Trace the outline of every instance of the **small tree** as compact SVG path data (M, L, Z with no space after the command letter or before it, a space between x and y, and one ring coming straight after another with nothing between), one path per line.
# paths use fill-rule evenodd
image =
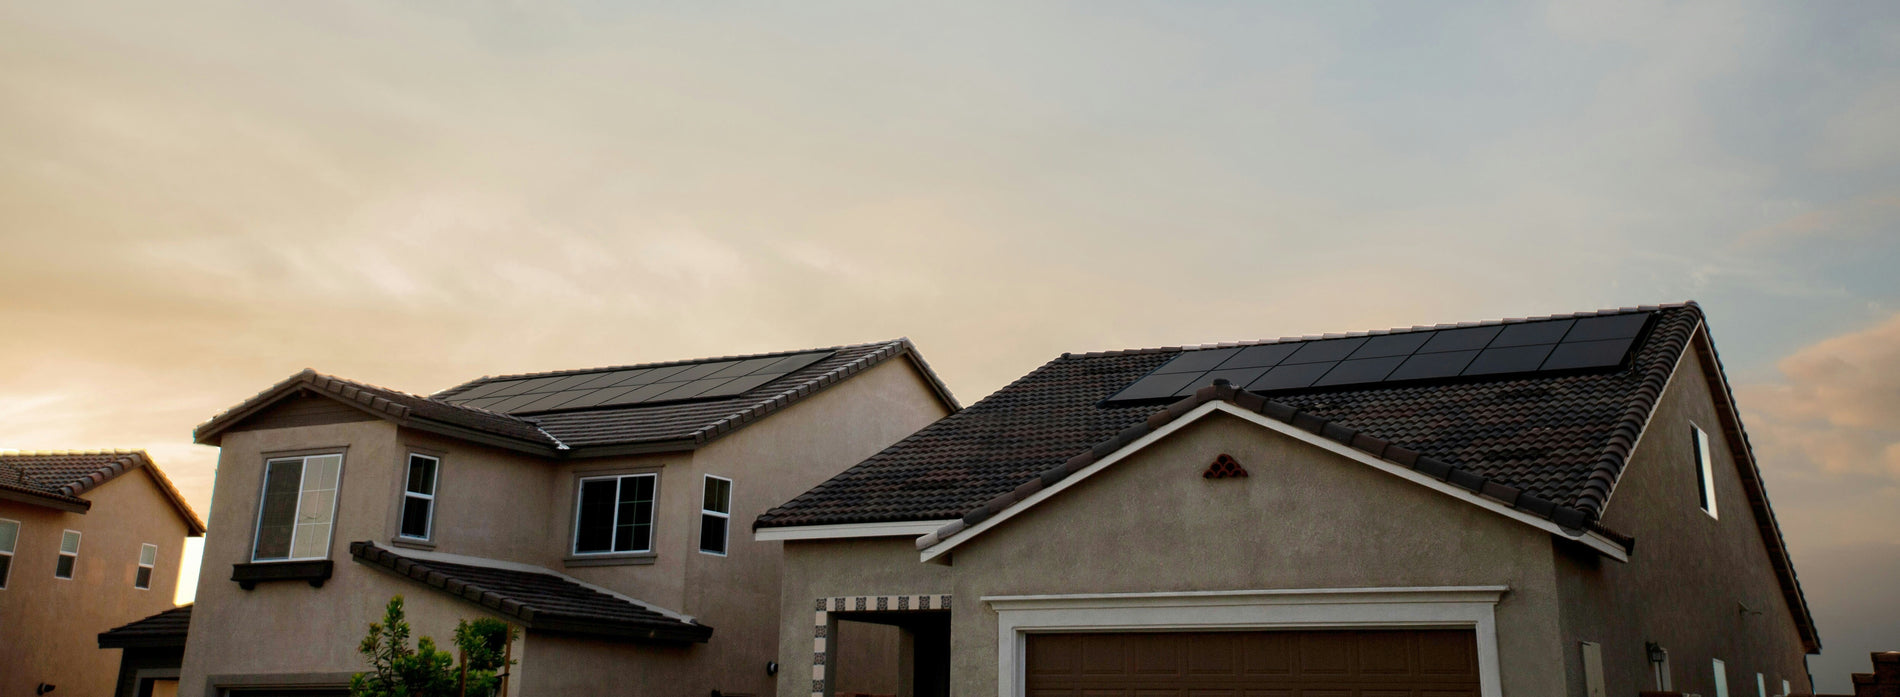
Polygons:
M432 637L420 637L414 650L408 647L410 632L403 609L403 598L398 594L387 603L384 622L371 624L358 649L370 663L370 671L353 675L350 688L350 697L494 697L502 680L498 673L514 662L507 658L507 648L515 636L515 630L506 623L490 618L459 622L455 632L455 642L462 658L461 665L447 652L438 650Z

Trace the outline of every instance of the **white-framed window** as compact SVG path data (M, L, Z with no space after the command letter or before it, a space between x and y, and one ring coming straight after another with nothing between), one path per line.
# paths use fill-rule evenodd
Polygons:
M20 526L18 521L7 519L0 519L0 590L6 589L10 573L10 569L14 554L16 550Z
M72 530L65 530L62 535L55 572L56 579L69 579L73 578L81 540L81 532Z
M411 453L408 458L406 483L404 492L399 533L400 537L425 540L430 539L432 534L432 514L440 462L439 458L423 454Z
M1757 677L1758 697L1769 697L1766 688L1765 675L1758 672Z
M285 561L328 558L337 503L337 489L344 456L335 453L267 459L251 561Z
M705 475L703 486L699 552L722 556L727 554L729 543L729 529L732 495L732 480L712 475Z
M1785 696L1792 694L1792 689L1791 682L1785 679L1781 681L1782 689L1781 694Z
M138 565L134 585L137 589L149 589L157 558L158 549L156 545L147 543L141 545Z
M575 555L651 552L658 477L654 473L581 478L578 487L573 551Z
M1712 664L1715 688L1714 687L1715 697L1729 697L1729 693L1726 675L1725 663L1719 659L1713 659Z
M1701 508L1712 517L1718 517L1711 451L1707 434L1698 426L1691 424L1696 469Z

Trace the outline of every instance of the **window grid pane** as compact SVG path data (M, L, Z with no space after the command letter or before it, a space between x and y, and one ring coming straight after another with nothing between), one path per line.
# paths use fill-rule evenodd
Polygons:
M702 514L700 551L723 555L727 553L727 544L728 518L710 513Z
M612 551L615 501L617 497L618 479L595 479L581 481L580 498L575 544L575 553L591 553Z
M151 567L140 567L137 572L137 576L135 582L135 587L139 589L149 589L153 570Z
M405 537L428 539L430 532L432 501L427 498L412 495L405 496L400 534Z
M76 531L64 531L59 551L63 554L76 554L79 550L80 540L81 534Z
M73 577L74 565L76 560L76 556L62 554L59 558L56 569L56 577L62 579L70 579Z
M19 523L15 521L0 521L0 553L10 554L14 552L16 548Z
M301 458L272 461L268 462L253 555L253 560L275 560L288 558L294 530L299 483L302 478L304 463Z
M143 566L154 566L155 564L158 549L156 545L150 544L142 544L139 563Z
M435 490L438 465L436 458L418 455L410 455L409 470L406 491L410 493L432 496Z
M0 589L6 588L8 579L10 574L10 567L13 554L0 554Z

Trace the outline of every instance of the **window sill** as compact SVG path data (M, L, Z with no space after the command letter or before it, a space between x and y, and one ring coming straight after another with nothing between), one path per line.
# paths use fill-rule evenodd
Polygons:
M436 542L429 540L399 537L389 539L389 543L393 546L428 551L433 551L436 547Z
M319 588L331 577L334 565L330 559L321 560L241 563L234 564L231 580L238 583L245 590L253 590L258 583L280 581L306 581L314 588Z
M657 553L640 553L574 555L566 557L563 561L565 567L590 567L640 565L653 565L657 559Z

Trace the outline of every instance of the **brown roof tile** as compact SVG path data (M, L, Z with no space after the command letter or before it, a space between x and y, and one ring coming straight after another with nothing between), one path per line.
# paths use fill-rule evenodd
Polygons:
M0 451L0 488L33 495L56 502L90 507L90 502L80 495L129 471L143 468L185 521L191 536L202 535L206 527L172 483L143 450L93 450L89 451Z

